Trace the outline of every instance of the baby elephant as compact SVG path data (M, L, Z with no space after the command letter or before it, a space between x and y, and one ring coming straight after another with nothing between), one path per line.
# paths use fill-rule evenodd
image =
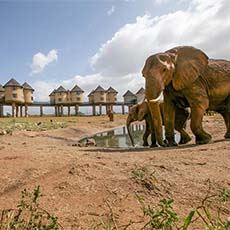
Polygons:
M151 133L151 143L150 147L157 147L155 134L151 116L148 106L147 102L143 101L141 104L137 104L131 107L126 122L128 133L129 136L132 144L134 147L134 143L130 130L130 124L135 121L141 121L145 120L146 128L143 137L143 146L148 146L148 137ZM191 140L190 136L189 136L185 130L186 122L189 116L189 112L188 111L184 109L176 108L175 121L175 129L180 133L181 137L179 144L185 144ZM163 104L160 104L161 113L163 118Z

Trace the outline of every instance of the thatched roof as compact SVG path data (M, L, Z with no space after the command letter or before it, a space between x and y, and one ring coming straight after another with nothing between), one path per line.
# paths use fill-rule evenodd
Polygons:
M135 96L133 97L137 96L134 94L129 90L127 91L126 92L123 96L123 97L130 96Z
M75 85L71 91L72 92L79 92L84 93L84 91L77 85Z
M114 89L115 88L109 87L106 92L108 93L112 93L117 94L119 93Z
M95 92L105 92L105 89L103 88L99 85L94 91Z
M145 92L145 90L142 86L136 93L136 95L140 94L144 94Z
M92 96L94 94L94 90L92 90L88 95L88 97Z
M9 80L4 86L4 88L7 87L23 87L13 78Z
M0 83L0 92L4 92L4 89L2 85Z
M34 90L26 81L22 86L24 87L22 88L29 90L34 91Z
M61 92L67 92L65 88L63 86L59 86L59 88L55 91L60 93Z
M56 91L56 89L54 89L50 94L49 96L54 96Z

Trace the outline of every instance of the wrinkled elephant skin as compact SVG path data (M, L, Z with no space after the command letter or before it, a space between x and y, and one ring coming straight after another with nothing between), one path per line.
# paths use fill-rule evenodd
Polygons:
M227 130L224 138L230 138L230 61L209 59L205 53L198 49L188 46L181 47L177 47L162 53L155 54L147 58L142 73L145 79L146 93L146 99L149 101L156 99L163 90L164 96L164 111L165 133L167 142L169 146L174 145L175 112L176 108L182 109L190 107L191 111L191 129L195 136L197 144L207 144L211 139L211 135L204 131L202 124L203 116L206 110L212 110L218 112L223 116ZM156 132L156 138L160 140L162 139L161 129L161 119L156 110L157 105L150 105L151 113L158 120L153 122Z

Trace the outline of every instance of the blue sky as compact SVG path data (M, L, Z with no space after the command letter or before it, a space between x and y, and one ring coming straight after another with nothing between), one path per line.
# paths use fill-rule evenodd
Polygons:
M173 46L187 44L197 46L213 57L229 58L229 37L230 26L226 20L230 19L227 13L229 9L229 0L212 1L198 0L189 1L185 0L109 0L35 1L22 1L0 1L0 83L4 85L12 76L22 83L27 80L35 89L35 99L40 100L47 100L49 92L54 88L62 84L65 88L70 88L77 84L86 91L85 95L99 84L106 88L111 85L121 92L120 97L128 89L135 91L144 84L140 74L141 68L147 56L152 53L162 51ZM217 51L216 42L220 43Z

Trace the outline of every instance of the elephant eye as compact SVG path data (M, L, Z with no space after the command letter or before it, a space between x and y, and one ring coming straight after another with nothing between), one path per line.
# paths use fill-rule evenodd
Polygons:
M163 68L163 72L167 71L166 70L166 68Z

